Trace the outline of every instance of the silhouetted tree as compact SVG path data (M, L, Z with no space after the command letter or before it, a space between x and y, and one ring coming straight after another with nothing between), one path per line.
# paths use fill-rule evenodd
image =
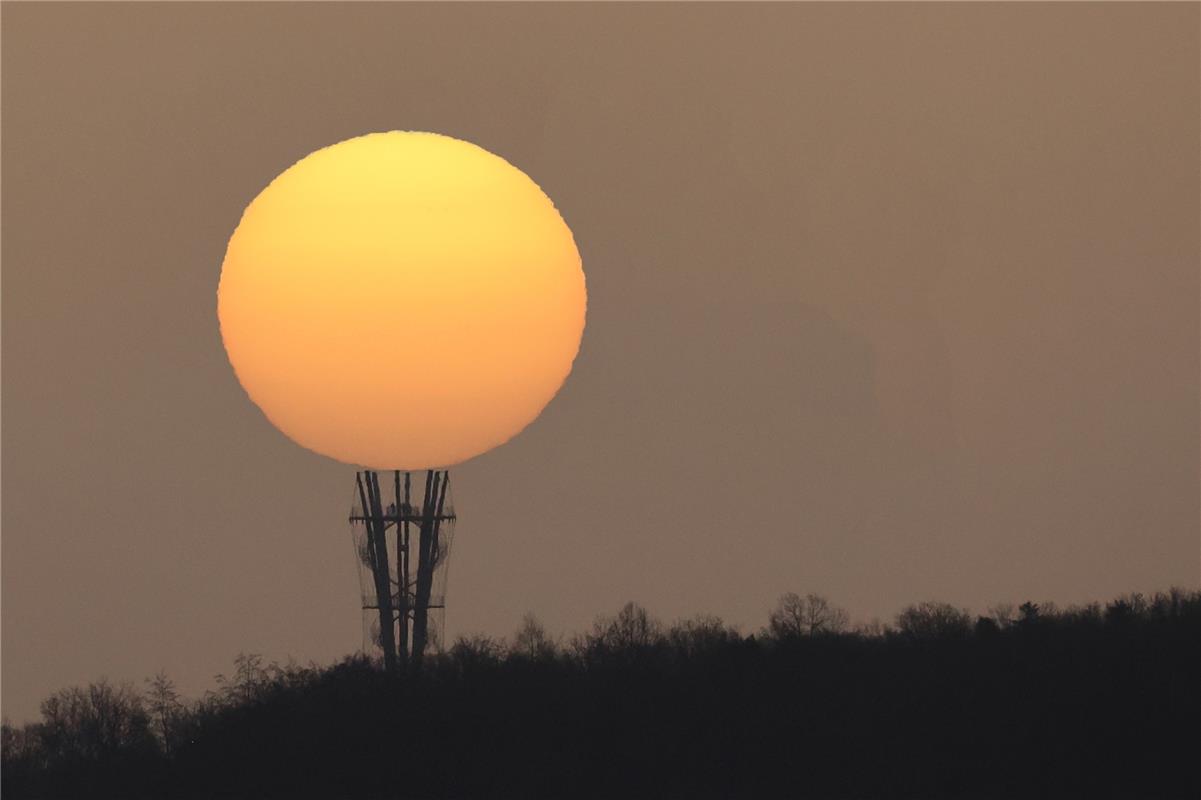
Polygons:
M974 633L978 636L988 637L1000 633L1000 627L993 618L986 616L978 616L974 625Z
M3 788L0 792L5 797L27 790L30 779L40 773L45 773L50 767L45 758L41 743L41 725L37 723L21 726L13 726L6 718L0 727L0 759L2 766L0 773Z
M279 798L606 798L618 795L691 798L794 797L954 800L1039 796L1161 800L1201 796L1201 775L1191 766L1200 745L1201 592L1175 591L1059 610L1049 603L975 617L944 603L917 603L898 614L896 631L877 625L840 633L787 633L784 638L742 637L716 617L698 616L663 627L644 608L629 603L613 617L602 617L565 652L555 649L537 621L527 616L511 643L479 635L461 637L417 671L387 672L363 654L327 667L263 666L259 657L239 654L231 678L196 703L184 703L164 674L151 679L147 699L105 683L58 692L44 703L42 720L0 732L3 800L98 797L125 800Z
M460 673L467 673L495 666L501 661L506 651L504 640L497 640L482 634L458 637L445 655L447 661Z
M858 623L854 628L854 633L862 637L873 638L878 638L887 635L890 631L890 627L877 618L873 618L872 620L865 622Z
M1042 611L1038 605L1032 602L1028 601L1019 606L1016 624L1023 627L1028 628L1038 624L1042 619Z
M63 689L41 703L43 722L40 732L42 749L52 761L98 761L122 752L144 751L155 746L149 719L140 697L129 684L112 685L105 678L84 688Z
M557 644L547 633L545 629L532 613L527 613L523 617L521 625L514 636L513 642L509 650L510 654L534 661L542 661L552 659L557 655Z
M591 632L574 641L576 652L588 659L603 658L613 655L619 655L627 658L642 656L661 641L661 624L649 615L646 609L633 602L628 602L615 617L597 619Z
M740 639L736 630L725 625L720 618L710 615L698 615L692 618L678 621L667 630L666 639L677 651L687 656L695 656L702 653L715 651Z
M769 629L772 636L779 639L794 637L841 633L845 631L849 624L849 617L845 611L830 604L827 599L819 595L811 593L802 598L798 594L789 592L782 596L769 617Z
M1001 630L1006 629L1015 623L1017 619L1017 611L1012 602L1003 602L995 605L989 609L989 615Z
M232 677L228 678L223 674L216 675L215 679L224 698L228 701L247 702L254 698L257 692L266 681L267 674L262 665L262 656L254 653L239 653L235 658L235 667Z
M1145 616L1149 607L1145 597L1140 593L1134 593L1120 596L1107 605L1103 616L1107 622L1122 623Z
M970 613L946 603L927 601L906 607L896 618L896 627L900 633L911 638L922 639L957 637L966 636L972 629Z
M174 683L165 672L161 671L151 678L147 678L146 702L151 721L151 726L166 754L170 757L177 732L178 721L184 709Z
M1151 599L1148 605L1148 612L1152 617L1162 620L1174 620L1183 619L1201 614L1201 592L1190 593L1178 588L1174 587L1165 592L1157 592Z

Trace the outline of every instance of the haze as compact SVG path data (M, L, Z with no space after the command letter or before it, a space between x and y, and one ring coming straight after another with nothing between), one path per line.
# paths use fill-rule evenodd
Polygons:
M250 404L224 359L214 298L224 247L246 204L276 174L313 149L376 129L432 130L467 139L521 166L566 213L588 273L588 330L570 378L539 420L510 443L451 472L459 521L445 633L510 633L531 610L554 631L575 631L633 599L665 619L710 612L753 632L782 592L821 592L860 620L889 619L905 604L929 597L980 610L1001 600L1078 602L1199 582L1199 13L1197 4L663 4L3 4L3 709L15 723L32 717L49 691L105 676L136 681L164 668L194 697L243 650L326 663L361 646L356 570L347 525L354 470L295 446Z

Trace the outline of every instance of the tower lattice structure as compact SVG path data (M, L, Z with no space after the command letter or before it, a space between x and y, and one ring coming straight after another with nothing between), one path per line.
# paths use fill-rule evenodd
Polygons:
M369 637L381 648L386 669L391 670L404 663L419 666L432 638L440 635L441 612L445 604L446 569L456 518L449 490L449 475L447 470L430 470L420 473L397 470L383 473L367 470L356 473L354 498L349 518L359 569L365 639ZM431 610L437 614L431 627Z

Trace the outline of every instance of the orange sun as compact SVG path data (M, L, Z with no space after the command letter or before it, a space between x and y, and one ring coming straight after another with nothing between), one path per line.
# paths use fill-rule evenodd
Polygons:
M388 132L358 137L318 150L283 172L249 204L229 243L218 288L218 315L225 348L241 385L273 424L302 446L341 461L381 469L420 469L454 465L504 443L535 419L565 381L580 345L586 310L585 279L573 235L550 200L530 178L503 159L468 142L432 133Z

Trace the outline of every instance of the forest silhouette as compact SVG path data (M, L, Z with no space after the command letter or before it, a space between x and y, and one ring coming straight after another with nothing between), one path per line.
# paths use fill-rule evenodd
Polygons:
M532 615L506 640L468 635L431 654L420 668L389 672L362 653L325 667L269 664L245 653L203 698L186 702L163 673L137 687L105 681L59 691L42 702L40 722L3 727L2 795L17 798L603 798L626 797L685 798L1193 798L1201 796L1201 591L1175 589L1064 609L1032 603L999 606L980 616L936 601L911 605L890 624L851 625L846 613L818 595L782 596L763 629L746 635L707 615L664 625L633 602L574 637L553 639Z

